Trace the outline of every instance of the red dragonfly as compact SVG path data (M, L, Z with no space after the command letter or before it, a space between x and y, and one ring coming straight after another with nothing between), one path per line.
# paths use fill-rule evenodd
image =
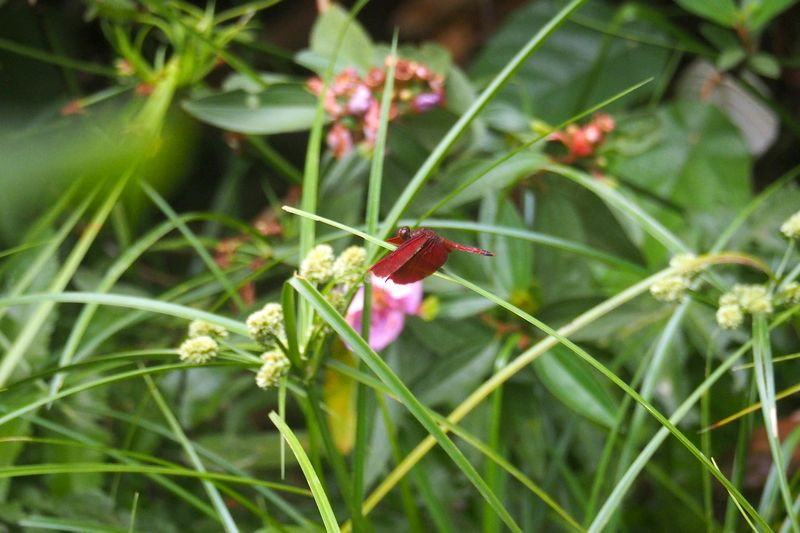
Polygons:
M379 277L388 279L399 284L409 284L420 280L432 274L447 261L448 256L451 251L458 250L475 254L494 257L494 253L478 248L461 245L445 239L432 230L424 228L417 229L412 231L409 227L404 226L399 228L396 236L387 240L387 242L399 245L398 248L374 264L369 270Z

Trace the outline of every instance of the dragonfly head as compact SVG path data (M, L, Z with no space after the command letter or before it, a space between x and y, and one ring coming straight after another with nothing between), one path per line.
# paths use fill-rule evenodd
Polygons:
M397 236L404 241L408 240L411 235L411 229L407 226L403 226L398 229Z

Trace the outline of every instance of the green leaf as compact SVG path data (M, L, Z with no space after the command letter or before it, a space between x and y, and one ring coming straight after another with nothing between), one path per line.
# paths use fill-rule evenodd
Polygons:
M656 116L657 122L648 126L656 136L650 146L640 148L640 153L629 152L609 160L612 175L617 175L644 189L685 209L708 214L719 213L722 207L733 210L744 206L750 197L750 171L751 161L747 147L736 127L714 106L697 102L680 101L660 109ZM629 136L641 137L641 121L652 122L652 117L645 117L637 121L632 121L619 129L622 142ZM679 224L686 224L682 216Z
M747 21L747 25L751 30L755 31L759 30L775 17L793 5L799 0L745 0L742 10Z
M688 11L726 27L732 27L735 23L737 19L737 10L733 0L677 0L678 4Z
M593 421L606 427L612 427L615 421L617 408L613 397L610 392L598 378L596 373L566 348L560 345L548 352L535 361L533 367L539 378L548 390L562 403L577 413Z
M317 19L313 27L310 40L310 49L299 57L309 59L316 63L316 71L320 73L326 68L337 48L337 44L340 34L344 31L343 39L336 58L336 71L340 70L345 67L356 67L362 74L375 64L375 48L369 36L360 24L355 20L350 20L347 12L336 4L331 4L329 8Z
M779 63L775 57L769 54L759 53L749 58L748 65L755 71L763 76L773 79L779 79L781 72L781 68Z
M249 93L243 90L239 90L183 101L182 106L185 111L199 120L227 130L249 134L273 134L306 130L313 124L316 102L316 98L300 84L283 84L270 87L258 93Z
M716 64L717 68L722 71L727 71L737 66L746 56L744 49L738 46L726 49L717 57Z
M659 77L665 68L668 52L666 48L648 43L656 42L670 44L665 34L651 25L640 21L626 22L619 29L634 32L647 38L631 40L606 35L593 26L615 32L618 24L612 21L615 11L604 2L597 1L586 4L574 18L588 21L593 27L572 23L564 25L541 47L534 59L524 63L512 82L489 108L486 113L500 113L505 105L507 121L511 121L507 128L516 129L534 117L556 124L588 106L649 77ZM502 68L509 59L528 39L532 28L539 27L554 15L560 4L552 1L538 1L517 10L499 32L494 35L475 62L470 72L473 79L483 79ZM611 106L612 111L636 101L646 101L655 89L654 85L639 90L625 101ZM507 109L508 105L516 109L516 117ZM519 118L528 118L523 123Z

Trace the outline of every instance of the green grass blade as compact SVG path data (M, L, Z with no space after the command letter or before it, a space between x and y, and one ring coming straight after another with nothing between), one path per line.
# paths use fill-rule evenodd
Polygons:
M320 315L353 349L353 353L366 362L368 366L378 377L406 407L438 443L475 486L484 498L488 501L510 529L514 531L521 531L514 521L474 468L429 414L427 410L394 373L391 369L335 310L313 286L301 278L293 278L291 283L302 297L308 300Z
M794 532L798 533L800 529L794 512L791 492L786 474L785 462L783 458L780 437L778 431L778 425L771 346L766 316L762 312L753 316L753 352L755 375L758 393L762 408L762 412L766 434L777 475L778 484L785 507Z
M0 38L0 48L13 53L47 63L71 69L107 77L112 79L116 79L118 75L115 69L95 64L69 58L26 46L6 39Z
M72 278L99 233L112 209L121 195L133 173L133 168L119 179L97 210L90 223L49 286L49 291L55 292L62 291ZM34 312L17 337L0 364L0 387L4 386L8 381L49 316L55 305L54 301L42 303Z
M249 335L245 324L220 315L185 306L150 298L113 294L81 292L62 292L54 293L32 294L14 297L0 298L0 307L46 302L75 303L90 303L135 309L168 315L189 320L204 320L225 327L228 331L245 336Z
M547 167L549 171L567 178L593 192L613 207L629 216L634 220L649 234L674 254L679 253L688 253L692 251L670 231L654 218L633 202L620 193L603 182L594 178L587 174L574 168L560 165L552 165Z
M268 415L270 419L280 432L295 456L305 476L321 515L323 522L328 533L338 533L340 530L336 518L320 481L308 457L302 447L299 441L292 431L283 421L277 413L272 412Z
M425 227L445 229L454 229L474 231L482 233L516 238L578 255L601 262L613 267L621 268L636 274L643 274L648 273L644 267L581 243L542 233L523 229L464 221L428 219Z
M200 472L190 469L183 468L146 465L128 465L104 463L86 463L75 462L71 463L41 463L0 468L0 479L60 474L120 473L145 474L158 474L240 484L244 485L263 486L293 494L306 496L310 495L307 490L272 482L244 478L236 476L206 472Z
M384 239L390 234L395 225L450 149L465 132L472 122L530 56L534 52L547 40L549 36L571 16L587 0L572 0L544 25L506 65L495 77L440 141L416 173L394 204L383 223L379 236Z
M227 294L236 304L239 309L243 310L248 307L244 302L236 289L226 275L201 243L198 238L180 218L172 208L156 190L146 182L142 181L140 186L161 211L165 214L191 245L204 262L206 266L214 275L225 289Z
M662 427L639 454L614 488L593 521L594 531L601 531L615 510L619 505L635 479L670 433L666 427ZM681 404L670 417L671 424L678 424L688 414L701 398L722 376L726 375L744 354L748 352L753 344L751 340L743 345L717 367ZM787 320L800 309L800 306L796 306L778 316L770 325L770 329L778 326ZM764 523L764 519L759 516L756 520L760 523ZM736 505L741 505L737 500Z
M573 342L539 320L527 313L472 283L454 276L448 276L454 281L468 288L510 311L539 329L546 334L556 339L565 346L630 396L663 425L666 430L673 434L681 444L705 466L742 505L760 525L767 525L751 505L730 482L694 444L672 423L649 402L603 364ZM592 526L588 531L599 531Z
M651 82L653 78L649 78L631 86L607 99L596 104L562 122L544 133L524 143L515 149L507 151L501 156L487 164L459 184L451 191L417 219L417 225L430 216L437 212L455 198L462 192L493 170L516 155L531 148L531 147L544 140L551 134L617 101L634 92L643 86Z
M145 374L143 377L152 396L173 433L197 472L206 473L207 471L202 461L174 415L150 375ZM237 533L239 530L219 492L213 483L204 480L202 483L215 509L219 519L227 532Z
M380 213L380 205L387 134L394 84L394 77L397 54L398 32L395 30L389 57L393 59L389 63L381 99L379 122L372 157L366 206L365 225L368 233L376 234ZM358 514L358 520L362 520L361 511L364 489L364 473L367 454L367 443L369 435L370 414L374 412L368 399L369 392L366 386L359 382L356 386L356 431L352 459L353 480L351 509ZM366 282L363 286L363 306L361 320L361 331L364 338L369 339L372 315L372 285ZM373 245L367 247L368 264L374 257L378 248ZM365 371L367 367L364 361L358 360L359 371Z

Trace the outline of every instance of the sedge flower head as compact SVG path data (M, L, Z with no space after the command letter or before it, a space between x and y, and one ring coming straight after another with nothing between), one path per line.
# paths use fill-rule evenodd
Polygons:
M218 345L216 341L209 336L203 335L187 339L181 344L178 350L180 360L194 364L202 364L207 362L214 358L218 352Z
M323 283L329 280L333 276L334 258L334 252L330 245L324 244L320 244L311 249L301 263L299 272L300 276L313 283Z
M338 290L331 290L324 296L326 301L333 307L338 311L340 311L343 309L345 302L345 294Z
M800 283L793 281L787 284L782 292L781 291L780 297L782 301L791 305L795 304L800 303Z
M751 284L738 284L733 287L732 292L737 298L740 306L745 311L752 314L761 313L772 313L773 309L772 301L767 287L763 285Z
M697 258L694 254L685 253L683 254L679 254L672 257L669 264L671 267L681 271L681 273L690 275L695 273L699 270L695 263Z
M726 292L720 296L719 301L719 307L730 305L739 305L739 299L735 293L731 292Z
M190 324L188 330L188 336L190 337L208 336L215 339L227 338L228 332L224 327L201 320L193 320Z
M744 315L741 308L738 304L727 304L719 307L716 313L716 319L718 324L724 329L732 330L733 329L737 329L743 323Z
M351 285L357 282L363 273L366 260L366 250L360 246L351 246L346 249L338 256L333 265L333 277L337 280L347 285Z
M800 239L800 210L787 219L781 226L780 230L787 238L792 239Z
M650 288L651 295L657 300L665 302L677 302L681 301L685 292L688 288L691 282L688 277L680 275L673 275L661 279L653 283Z
M263 353L260 357L262 365L257 373L255 378L257 386L263 389L266 389L277 386L281 377L287 373L290 367L290 362L282 351L275 349Z
M253 313L247 318L246 323L249 335L255 340L265 346L270 346L274 344L276 339L282 342L285 341L284 319L283 310L280 304L274 303L268 303L260 310Z
M377 277L372 275L372 301L370 331L368 342L371 348L377 351L381 350L399 337L404 328L406 315L418 313L422 302L422 281L408 284L397 284L387 279ZM364 290L361 286L346 313L346 320L354 329L360 333L364 300Z

